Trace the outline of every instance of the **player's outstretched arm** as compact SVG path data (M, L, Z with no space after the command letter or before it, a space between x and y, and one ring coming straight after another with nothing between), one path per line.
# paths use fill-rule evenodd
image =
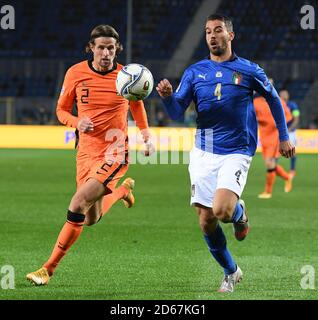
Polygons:
M279 147L279 151L281 155L287 158L290 158L294 156L295 154L295 148L289 140L285 141L281 141Z
M169 80L165 79L162 79L158 84L156 88L157 91L159 95L163 100L166 110L172 120L177 120L181 118L184 114L184 113L190 102L189 100L189 103L184 101L180 96L176 97L173 93L173 89L171 84L170 84Z

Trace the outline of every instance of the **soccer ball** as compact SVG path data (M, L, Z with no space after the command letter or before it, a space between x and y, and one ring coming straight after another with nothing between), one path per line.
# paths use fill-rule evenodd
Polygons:
M129 100L135 101L139 100L143 100L147 98L153 90L154 80L152 74L144 65L132 63L125 66L120 70L117 76L116 83L116 89L118 94Z

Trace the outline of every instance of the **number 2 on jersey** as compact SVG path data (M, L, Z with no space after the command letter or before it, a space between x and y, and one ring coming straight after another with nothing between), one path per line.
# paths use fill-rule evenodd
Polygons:
M222 85L221 83L217 83L214 93L214 96L217 96L217 100L220 100L222 95L221 93L221 89Z

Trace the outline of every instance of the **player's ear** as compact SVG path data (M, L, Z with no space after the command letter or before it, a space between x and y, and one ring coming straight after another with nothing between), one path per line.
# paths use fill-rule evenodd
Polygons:
M92 52L93 52L94 46L95 48L95 43L93 42L89 42L89 47Z
M229 38L230 36L229 40L232 41L233 41L235 37L235 33L232 31L233 32L229 32Z

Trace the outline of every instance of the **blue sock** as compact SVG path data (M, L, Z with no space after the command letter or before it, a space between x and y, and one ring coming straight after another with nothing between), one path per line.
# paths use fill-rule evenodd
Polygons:
M222 229L218 224L213 234L209 235L204 235L205 240L208 246L209 250L215 259L224 270L224 274L228 275L235 272L237 268L237 266L232 257L226 245L226 239Z
M239 202L237 202L236 205L232 218L232 220L231 221L236 223L237 222L242 218L243 214L243 209Z
M295 156L291 158L291 166L290 168L293 172L295 170L296 166L296 158L298 157Z

